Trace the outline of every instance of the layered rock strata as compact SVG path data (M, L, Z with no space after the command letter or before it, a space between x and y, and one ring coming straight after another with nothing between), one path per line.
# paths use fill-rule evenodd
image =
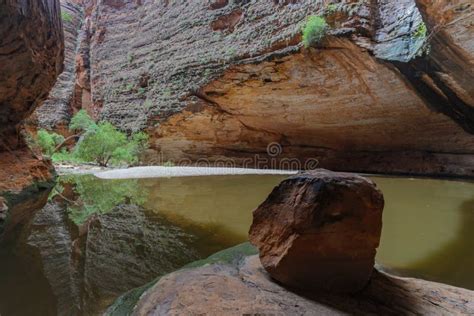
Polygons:
M63 53L63 35L59 4L58 0L26 1L4 0L0 2L0 156L0 195L4 201L4 205L0 222L0 236L28 216L36 209L44 205L52 176L52 168L49 162L42 160L34 155L27 147L23 138L20 134L20 123L46 98L58 75L62 71Z
M87 24L84 51L90 58L81 63L81 100L92 115L112 122L124 131L146 130L151 136L151 150L144 160L155 165L170 160L195 162L204 157L213 162L231 159L234 164L258 167L283 167L282 159L296 159L295 166L303 167L309 159L318 160L319 166L339 170L472 177L474 173L474 144L471 125L472 95L469 84L472 55L472 29L468 24L473 11L467 0L453 4L406 0L396 2L388 1L274 1L270 3L242 1L181 2L121 1L84 2ZM319 48L301 49L300 32L307 15L324 15L332 28ZM281 144L279 155L269 155L266 148L272 141ZM428 30L424 36L424 18Z
M81 6L68 1L63 0L61 3L62 21L64 30L65 46L64 70L59 76L47 99L28 119L27 125L50 130L56 130L67 135L67 127L74 110L73 103L74 105L76 74L78 67L79 61L75 61L79 55L78 50L79 43L78 39L84 18L83 10Z

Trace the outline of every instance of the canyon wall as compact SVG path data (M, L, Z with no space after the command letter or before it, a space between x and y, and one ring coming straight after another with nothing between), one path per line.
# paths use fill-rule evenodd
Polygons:
M233 0L181 2L171 1L102 0L82 2L86 17L79 38L81 49L76 58L76 86L86 87L76 90L72 109L85 108L97 119L106 119L127 132L146 130L151 137L151 147L143 161L149 164L200 162L204 158L212 163L243 165L249 167L306 167L306 163L336 170L472 177L474 173L473 103L472 80L473 28L469 23L473 8L467 0L452 3L406 0L396 2L384 0L340 1L247 1ZM319 47L303 48L301 42L301 28L309 15L324 15L331 28ZM268 152L269 144L277 143L275 152Z
M61 11L63 16L62 21L63 25L65 42L64 53L64 69L58 77L56 82L51 91L48 98L27 120L26 125L29 126L50 129L57 129L63 133L67 133L67 128L73 109L75 92L76 72L76 58L78 55L78 49L79 43L78 39L84 18L83 10L81 6L67 1L61 1Z
M0 237L17 223L30 216L31 212L43 206L46 200L51 183L53 172L51 164L34 155L27 147L24 139L21 135L21 122L46 98L58 75L62 71L63 53L63 34L60 14L59 1L53 0L30 1L0 0L0 7L0 167Z
M432 80L439 88L442 99L440 103L448 99L452 109L445 111L471 133L474 133L474 78L474 3L469 0L448 1L444 0L437 1L417 0L418 7L426 22L431 40L431 53L428 58Z

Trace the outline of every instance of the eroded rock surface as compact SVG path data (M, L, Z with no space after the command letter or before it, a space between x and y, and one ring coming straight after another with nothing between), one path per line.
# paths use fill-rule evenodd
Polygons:
M76 89L72 107L87 109L94 117L109 120L123 130L132 131L144 129L151 135L151 149L144 159L147 163L158 164L171 160L195 162L204 157L213 162L231 159L235 164L256 167L273 167L268 159L274 159L277 167L286 167L279 162L283 158L296 159L301 167L310 158L318 161L319 166L337 170L474 177L474 142L470 127L471 101L469 82L471 47L468 40L460 44L472 31L468 23L471 12L469 4L441 4L423 6L424 1L339 1L332 3L305 0L264 2L234 1L194 2L190 3L138 1L78 1L85 11L86 18L79 36L80 46L77 57ZM324 14L332 28L319 49L302 50L300 31L306 17L313 14ZM456 40L445 40L442 47L432 42L429 56L422 55L427 51L426 39L437 39L431 35L432 21L439 15L451 17L445 29ZM268 155L266 148L273 141L283 146L279 157ZM459 58L442 52L455 50L456 45L464 49ZM428 25L428 38L418 35L423 26L422 15ZM267 159L267 163L255 164L256 156Z
M133 315L194 314L235 315L251 314L294 315L402 315L410 314L431 315L448 315L457 314L468 315L474 312L473 292L471 291L437 283L420 280L395 277L375 270L369 285L360 293L353 296L347 296L322 294L296 293L284 288L271 280L260 263L258 256L249 256L242 259L236 256L232 262L225 253L226 260L209 264L196 268L178 271L161 278L157 283L146 291L141 297L133 310ZM132 312L118 302L109 311L109 315L122 312Z
M59 8L59 1L53 0L33 1L1 0L0 5L0 159L0 194L6 202L8 209L4 218L0 220L0 236L26 217L37 208L44 205L52 176L52 167L49 163L38 158L27 149L24 139L20 134L20 123L46 98L58 75L62 71L63 53L63 34Z
M17 125L46 98L57 77L63 68L63 34L58 0L30 1L2 0L0 4L0 30L1 34L0 53L0 78L1 132L3 134L2 141L14 149L18 142L15 138Z
M253 221L248 238L259 250L262 264L272 277L285 285L296 288L337 292L357 292L367 284L374 266L376 250L379 244L382 227L382 212L384 204L383 196L372 181L354 174L338 173L325 170L319 170L290 177L279 184L268 197L253 213Z
M74 105L76 74L76 60L79 42L78 40L79 34L82 28L83 18L83 10L81 6L70 1L63 0L61 3L61 12L64 17L62 21L64 29L65 43L65 47L64 70L59 76L46 101L33 114L28 120L28 125L32 125L41 128L50 130L54 129L65 134L66 134L68 124L74 110L73 103Z
M474 3L469 0L448 1L444 0L438 1L416 0L427 25L428 33L431 38L432 51L428 58L433 65L433 69L437 71L433 79L440 88L441 95L455 103L458 118L467 130L474 131L474 87L472 83L474 79L474 28L472 22L474 18Z

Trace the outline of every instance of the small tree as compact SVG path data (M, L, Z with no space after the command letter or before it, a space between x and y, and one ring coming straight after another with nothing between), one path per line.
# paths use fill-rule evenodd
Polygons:
M314 45L318 44L322 40L326 34L328 26L324 17L318 16L310 16L302 30L303 42L304 46L307 48Z
M87 113L86 111L82 109L75 114L71 120L69 127L70 131L83 131L83 132L96 129L97 125Z
M125 134L117 130L111 123L106 122L102 122L97 125L97 129L93 132L88 133L83 140L79 142L76 151L78 157L87 161L95 161L102 166L107 166L111 159L117 156L117 152L121 152L123 147L127 145L127 138Z
M126 163L130 164L138 162L138 158L141 152L147 148L148 141L148 137L145 133L141 132L133 134L129 137L124 133L115 128L111 123L103 121L96 124L85 111L81 110L72 118L70 126L70 130L78 131L82 131L81 137L74 151L74 155L77 159L85 161L94 161L102 166L106 166L110 163Z

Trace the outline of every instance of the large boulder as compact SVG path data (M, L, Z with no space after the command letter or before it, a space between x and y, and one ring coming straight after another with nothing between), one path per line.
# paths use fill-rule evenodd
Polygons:
M259 250L262 264L272 277L282 283L291 287L315 290L327 290L335 292L357 292L366 285L372 274L376 252L380 239L382 225L383 195L373 182L363 177L354 174L333 172L320 169L291 177L281 183L253 213L253 223L250 230L250 240Z

